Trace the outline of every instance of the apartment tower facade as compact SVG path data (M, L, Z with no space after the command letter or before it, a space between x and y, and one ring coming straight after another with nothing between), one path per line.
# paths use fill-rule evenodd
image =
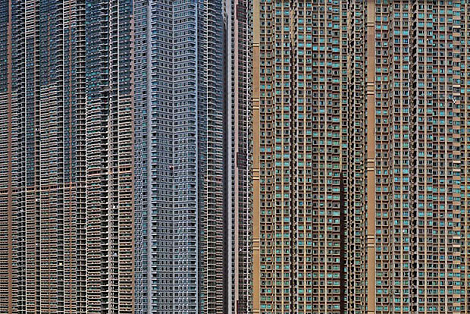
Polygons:
M3 3L0 10L2 33L0 41L3 57L1 63L2 88L1 95L1 127L5 133L0 139L2 171L0 182L1 188L2 242L0 261L2 265L0 311L6 313L133 313L134 299L133 280L133 123L133 83L132 10L131 1L21 1L11 0Z
M225 158L226 162L226 188L225 192L226 208L225 224L226 228L226 286L226 305L224 313L252 313L252 252L251 248L252 232L252 186L251 182L252 174L252 113L251 109L252 81L252 45L252 1L225 1L225 20L226 36L225 56L226 68L225 83L226 107L225 116L226 154Z
M468 311L468 203L467 178L468 114L468 51L469 3L462 1L412 2L383 2L375 4L374 33L369 36L375 39L375 55L368 51L368 56L375 59L375 67L370 70L369 91L375 91L375 112L376 122L375 153L376 195L375 212L369 211L376 218L375 235L375 255L376 311L380 313L401 311L421 313L464 312Z
M136 292L138 313L222 313L224 305L224 163L224 54L224 25L222 1L135 1L136 19L136 65L139 75L136 81L136 223Z
M73 21L78 15L71 2L7 1L2 4L2 56L2 115L1 127L4 133L1 139L2 176L0 180L2 187L2 254L1 261L3 270L2 279L1 313L69 313L77 308L77 251L76 208L78 182L84 179L75 177L76 160L74 152L76 148L74 119L78 97L72 87L79 79L75 72L77 65L71 53L72 40L68 39L76 29Z
M86 63L86 163L87 167L86 214L87 219L86 236L87 313L134 313L134 307L134 172L134 21L132 0L91 0L86 2L85 23Z
M384 0L350 1L320 0L280 2L264 0L254 3L253 89L253 199L253 309L254 313L308 313L317 312L340 313L464 313L469 309L468 196L468 162L469 22L467 1L392 1Z
M309 313L314 312L343 313L346 285L344 257L345 239L345 190L344 183L347 166L347 120L344 114L347 110L347 3L342 1L317 2L311 1L272 2L268 0L256 3L254 7L254 24L253 59L254 87L253 97L254 133L254 196L254 254L254 313Z

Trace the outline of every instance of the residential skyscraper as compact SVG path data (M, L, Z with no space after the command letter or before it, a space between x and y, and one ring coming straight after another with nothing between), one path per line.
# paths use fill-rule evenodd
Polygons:
M2 227L3 234L0 258L6 266L0 276L2 293L0 304L5 311L24 313L37 312L138 313L220 313L229 307L227 294L233 280L238 281L242 307L247 312L250 306L250 217L249 164L250 152L250 87L249 4L229 4L240 13L229 17L240 24L230 37L240 51L228 70L225 55L227 32L223 1L129 1L91 0L79 3L75 1L12 1L1 7L3 33L0 46L6 57L1 63L2 83L2 124L7 135L0 142L5 171L1 181ZM240 274L229 277L224 273L229 262L226 241L229 234L236 250L230 253ZM230 200L239 209L229 226L226 219L232 209L223 194L229 187L233 192ZM228 163L238 174L235 180L225 180ZM225 81L229 71L237 85L226 90ZM226 129L224 124L228 111L237 116ZM228 152L223 146L231 140L235 146ZM228 109L227 90L233 95ZM234 229L240 217L243 222ZM230 128L231 136L223 136Z
M70 38L78 26L73 22L77 17L77 12L71 1L7 1L2 3L1 16L2 37L1 42L2 51L1 70L2 81L1 118L0 126L3 132L0 139L2 171L1 179L2 253L1 258L2 272L0 311L4 313L69 313L77 308L77 264L76 199L78 182L83 179L75 177L76 126L81 124L74 121L78 97L73 88L79 79L77 74L79 66L71 52L75 37Z
M252 309L252 188L251 180L252 176L252 113L251 108L252 98L252 45L252 1L225 1L226 35L226 41L225 54L227 70L225 78L226 94L225 130L226 138L226 197L226 214L225 218L226 230L226 278L227 291L225 313L251 313Z
M345 115L348 107L347 82L348 75L347 2L333 1L321 3L316 1L271 2L262 0L254 6L254 80L254 89L253 101L255 137L254 142L254 222L260 228L254 227L254 313L343 313L346 287L344 250L346 244L345 189L343 185L347 172L347 120Z
M324 0L277 2L264 0L254 3L253 68L253 198L253 313L423 313L466 313L469 305L468 212L467 169L469 78L468 62L469 42L468 1L394 1L382 0L352 1Z
M134 96L135 106L135 114L134 118L135 130L135 191L134 195L135 207L135 235L135 313L149 313L149 296L152 292L149 288L149 254L148 250L149 246L149 238L148 233L149 229L148 210L149 177L148 146L149 131L150 125L148 122L151 103L147 93L150 88L151 77L148 68L149 60L151 53L151 43L146 37L150 35L151 30L148 26L150 15L149 11L152 9L149 1L134 1L135 31L135 72L140 74L135 76L135 92Z
M90 0L86 2L85 28L86 40L86 149L87 180L86 201L86 251L87 313L134 313L134 146L134 41L133 0Z
M369 268L369 285L376 284L374 309L379 313L398 312L432 313L445 312L468 312L468 269L468 181L467 159L468 139L468 52L470 45L468 38L468 13L469 5L467 1L408 2L389 2L381 1L368 9L368 33L367 60L376 60L368 69L367 90L369 102L375 103L375 108L366 110L375 116L375 139L369 138L368 150L376 149L375 156L368 156L368 173L374 168L376 177L374 191L368 187L368 193L375 193L375 204L368 201L367 217L375 217L375 229L367 233L370 242L375 243L375 247L369 246L369 258L375 258L375 271Z
M0 63L2 82L0 102L2 136L0 142L2 172L0 176L1 238L0 262L3 270L0 274L0 312L6 313L133 313L134 300L133 209L133 45L132 1L63 1L11 0L3 3L0 10L2 33L0 41L3 56Z
M137 308L138 313L222 313L224 304L224 134L223 116L224 110L224 26L222 1L159 1L136 1L136 65L140 75L136 82L136 138L137 156L136 177L136 239L137 271L136 284Z
M16 245L15 241L17 237L15 231L16 227L14 218L15 196L14 190L16 186L14 179L14 154L16 150L13 130L14 124L13 119L16 109L13 101L12 86L13 88L12 65L12 42L13 36L12 21L13 15L11 2L3 2L0 6L0 53L4 56L0 62L0 76L1 80L0 87L0 125L2 129L7 131L0 142L0 167L4 170L0 175L0 262L2 266L0 274L0 310L5 313L16 313L17 309L17 286L16 277L17 269L15 264L17 251L15 249Z

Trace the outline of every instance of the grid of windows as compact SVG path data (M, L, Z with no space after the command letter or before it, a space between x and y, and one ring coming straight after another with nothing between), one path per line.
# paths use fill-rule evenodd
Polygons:
M227 187L226 195L227 207L228 244L227 269L227 308L226 313L252 313L252 252L251 248L252 234L252 214L251 183L252 175L251 171L252 151L252 119L251 104L252 86L251 74L252 60L251 52L252 20L251 11L252 1L240 1L226 1L227 33L227 40L226 55L228 71L226 78L226 88L227 106L225 130L227 137Z
M259 139L254 138L254 222L259 224L259 231L254 228L254 309L262 313L296 313L304 311L402 313L462 312L468 308L468 223L466 182L467 178L467 112L468 18L466 14L469 4L465 1L406 2L389 0L280 2L265 0L254 6L260 29L254 29L254 77L257 81L253 95L254 133L259 132ZM339 187L335 186L335 168L339 170ZM341 246L335 259L335 243ZM339 233L335 232L335 221L339 221ZM300 253L308 249L306 260ZM304 6L308 8L305 15L300 14Z
M3 76L1 92L1 129L5 132L1 139L1 161L4 171L0 178L0 197L2 217L2 243L7 245L2 251L1 263L8 276L1 276L1 312L10 313L50 312L61 313L73 311L77 307L76 218L78 178L76 174L77 160L77 127L81 125L76 119L79 103L75 88L80 79L76 50L71 48L76 44L75 32L78 26L73 22L77 17L77 8L72 1L7 1L2 4L1 17L2 33L1 44L3 54L1 71Z
M140 81L136 91L136 114L138 168L148 170L138 170L136 189L138 202L136 221L148 224L137 228L137 271L136 292L138 300L137 308L140 313L223 313L224 292L223 259L224 253L223 146L224 142L223 131L223 20L221 1L136 1L137 66L149 79Z
M131 1L40 1L36 0L12 1L2 3L1 24L5 29L0 40L6 63L2 57L0 72L7 78L0 89L0 125L6 136L0 138L1 162L6 175L0 174L1 242L7 245L0 255L0 261L9 275L0 272L0 311L7 313L68 313L85 312L132 313L133 306L133 214L132 91L133 87L132 66L132 10Z
M344 310L345 268L344 259L345 229L343 173L348 169L344 159L347 146L347 89L343 88L347 83L347 4L339 1L331 1L327 4L314 1L277 2L266 0L260 1L259 103L259 179L260 183L259 200L260 246L259 251L259 287L259 313L309 313L314 311L340 313Z

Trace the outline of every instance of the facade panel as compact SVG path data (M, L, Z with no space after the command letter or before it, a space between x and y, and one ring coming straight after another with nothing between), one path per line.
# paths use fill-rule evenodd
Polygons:
M136 6L137 66L146 76L138 78L136 98L137 127L136 140L139 172L136 185L137 219L141 224L137 229L138 279L136 286L139 313L223 313L224 297L224 278L223 274L224 258L224 176L224 153L223 112L224 108L223 53L223 18L221 1L137 1Z
M254 150L254 224L259 220L259 258L256 224L254 228L254 310L261 313L342 312L355 313L418 313L467 312L468 281L466 187L466 111L467 52L468 6L465 1L409 2L403 1L355 1L260 2L253 5L259 16L259 32L255 21L254 74L259 70L259 92L254 90L253 101L255 145ZM259 180L257 174L257 149L259 149ZM258 35L260 53L256 55Z
M4 2L1 13L3 31L0 46L4 52L0 69L2 77L1 101L2 111L1 126L6 136L1 138L2 168L6 170L1 176L2 240L7 245L0 255L2 265L6 272L0 274L1 283L0 312L9 313L133 313L133 307L133 141L133 36L132 3L123 1L110 3L63 1L12 1ZM86 26L96 23L101 26L92 30ZM104 20L113 26L104 28Z
M134 64L133 5L132 1L117 1L89 0L86 7L86 145L87 180L86 203L87 226L86 230L87 248L87 313L133 313L134 309L134 136Z
M226 149L226 173L227 183L225 200L227 210L225 218L225 223L227 230L227 258L226 262L227 290L226 313L251 313L252 307L252 281L251 270L252 252L251 248L252 230L251 166L252 162L252 120L251 101L252 89L251 85L252 47L252 1L225 1L226 33L225 61L227 68L225 85L226 105L225 117Z
M346 287L344 249L345 243L345 193L344 182L347 171L346 153L347 147L347 38L347 3L337 1L321 5L315 1L273 2L261 1L259 8L259 126L259 195L254 197L259 199L259 258L253 262L259 264L259 284L253 288L259 296L258 313L306 313L317 312L344 313L344 292Z

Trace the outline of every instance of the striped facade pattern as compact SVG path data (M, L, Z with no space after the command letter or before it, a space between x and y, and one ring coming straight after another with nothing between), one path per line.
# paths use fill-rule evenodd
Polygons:
M254 21L254 75L260 77L253 93L254 134L259 133L259 138L254 137L254 224L254 254L254 313L467 313L469 302L467 150L468 64L468 3L464 1L324 1L320 0L281 2L265 0L254 4L254 16L259 18L259 25Z
M223 55L223 18L221 1L159 1L135 1L136 37L136 66L141 77L136 77L136 214L136 275L137 313L222 313L224 304L224 153L223 114L224 110Z
M0 140L2 170L0 199L2 227L0 260L2 264L1 283L0 313L133 313L134 296L133 289L133 205L133 116L132 7L130 1L101 1L86 7L84 2L51 0L45 1L28 0L20 1L5 1L0 10L3 30L0 47L7 58L1 62L2 87L1 106L1 127L6 131ZM104 21L112 24L112 28L105 26ZM92 29L86 25L101 25Z
M465 1L452 1L400 3L384 2L375 4L375 71L374 75L376 114L376 234L376 313L412 312L417 313L465 313L468 309L468 301L464 297L468 292L468 264L463 260L467 253L468 239L464 238L468 232L466 184L467 180L465 151L468 141L466 134L467 117L464 113L469 99L465 97L469 70L463 66L466 61L465 55L469 46L464 29L468 26L467 12L468 6Z
M87 313L134 313L134 157L134 107L134 67L133 2L129 0L94 0L87 2L86 11L86 137L87 190L86 199L87 223L86 231L87 247Z
M66 313L76 309L76 231L75 227L76 181L73 175L74 159L74 139L73 121L75 96L72 90L75 79L75 65L70 47L72 43L68 38L74 30L75 11L71 11L72 1L9 1L0 14L8 19L6 37L2 44L6 49L7 63L2 73L6 79L5 100L1 115L7 117L2 122L2 129L8 130L2 139L2 145L7 144L7 150L2 150L2 156L8 157L5 175L0 181L8 186L7 205L1 212L7 214L6 234L8 245L8 261L4 261L9 273L7 302L0 304L3 313Z
M347 171L347 123L346 114L348 109L347 80L347 3L336 1L330 3L313 1L271 2L267 0L259 3L259 120L254 122L259 131L259 191L255 191L254 198L259 200L258 208L253 211L259 215L259 257L253 261L259 269L259 283L252 288L259 299L254 306L254 313L344 313L346 284L345 263L346 228L344 182Z
M251 313L252 307L252 253L251 249L252 231L251 165L252 161L252 114L251 110L252 80L251 76L252 56L252 1L225 1L226 31L226 64L227 68L226 79L226 117L225 121L227 154L226 176L227 180L226 200L227 252L227 298L225 313Z

